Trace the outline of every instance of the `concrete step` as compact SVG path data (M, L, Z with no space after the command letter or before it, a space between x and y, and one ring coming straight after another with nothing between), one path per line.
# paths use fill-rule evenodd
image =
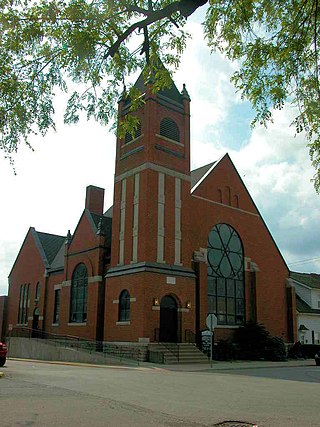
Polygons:
M164 354L164 363L169 364L177 364L208 363L208 359L206 355L201 351L193 344L183 343L176 344L168 343L153 343L148 346L151 351L158 351Z

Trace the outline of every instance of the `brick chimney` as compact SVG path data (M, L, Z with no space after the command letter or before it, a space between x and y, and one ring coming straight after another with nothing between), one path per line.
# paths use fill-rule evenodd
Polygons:
M85 208L89 210L90 212L101 215L103 214L104 200L104 189L91 185L86 188L86 195Z

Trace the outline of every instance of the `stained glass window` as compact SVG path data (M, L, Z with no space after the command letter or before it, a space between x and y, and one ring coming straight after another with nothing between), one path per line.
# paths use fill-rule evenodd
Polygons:
M88 287L88 277L87 270L84 264L78 264L73 273L71 287L71 293L70 316L70 322L74 322L79 323L86 322L87 318L87 309Z
M118 320L121 321L129 321L130 319L130 295L128 291L127 290L123 290L120 295L119 300L119 307Z
M226 224L216 224L210 232L208 238L208 286L209 312L215 314L218 320L218 324L225 325L240 325L244 323L245 319L244 271L243 262L243 252L242 243L238 234L233 228Z

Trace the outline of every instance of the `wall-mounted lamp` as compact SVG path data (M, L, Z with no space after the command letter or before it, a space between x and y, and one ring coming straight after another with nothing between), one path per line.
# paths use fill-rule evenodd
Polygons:
M153 305L155 306L159 306L160 304L158 296L157 298L156 296L153 300Z
M191 302L192 301L187 301L186 303L186 307L187 309L191 309L191 305L192 307Z

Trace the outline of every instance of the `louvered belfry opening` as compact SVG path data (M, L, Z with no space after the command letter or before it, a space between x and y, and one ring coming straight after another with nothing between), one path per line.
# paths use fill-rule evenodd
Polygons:
M139 121L136 130L135 128L134 136L132 136L132 134L128 132L126 133L125 138L125 144L126 144L139 137L140 135L141 137L141 122Z
M162 120L160 124L160 135L170 139L177 142L180 142L180 134L178 126L175 122L175 121L170 118L167 117Z

